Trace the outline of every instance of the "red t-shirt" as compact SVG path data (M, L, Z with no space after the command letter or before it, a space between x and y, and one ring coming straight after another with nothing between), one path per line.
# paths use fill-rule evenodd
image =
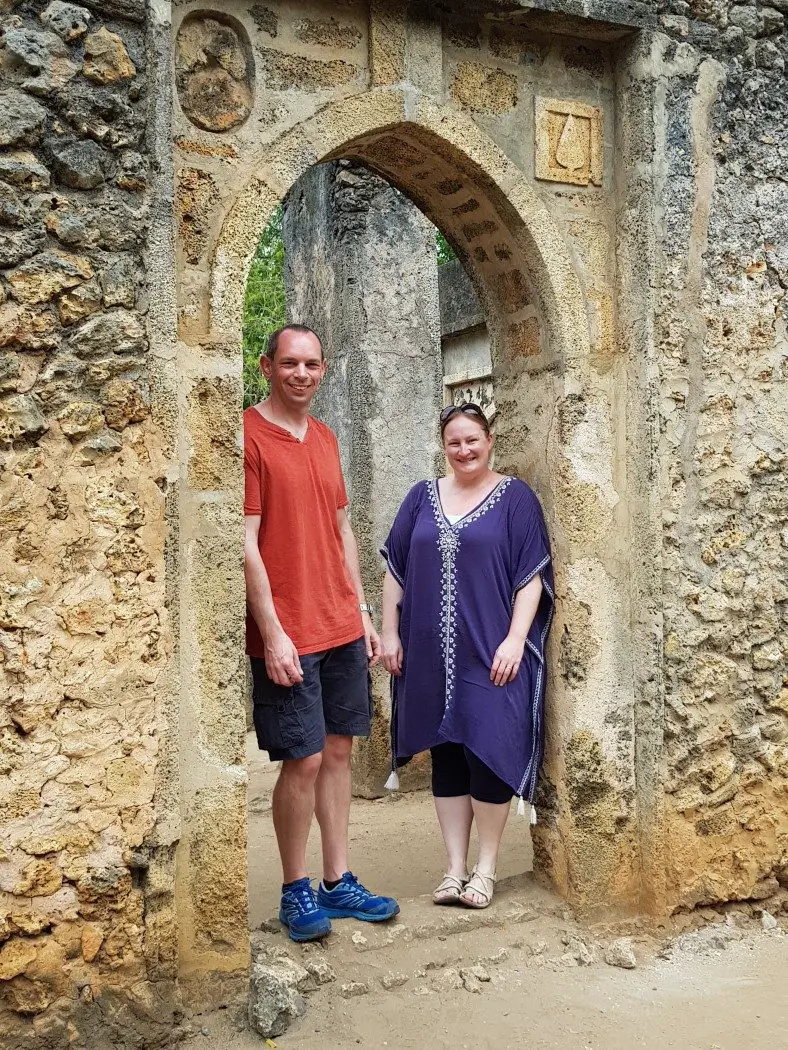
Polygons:
M351 642L364 635L357 595L345 565L344 549L337 521L337 510L348 505L336 437L331 429L310 415L304 441L264 418L254 406L244 412L245 515L260 515L259 548L270 582L275 608L282 626L300 654L318 652ZM256 622L247 607L246 628L246 648L248 655L264 657L263 642Z

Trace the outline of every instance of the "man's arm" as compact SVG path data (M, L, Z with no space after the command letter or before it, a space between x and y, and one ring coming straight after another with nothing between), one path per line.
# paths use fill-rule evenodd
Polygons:
M278 685L287 687L304 681L297 650L282 628L275 609L269 578L260 553L258 539L261 520L261 515L245 515L245 535L244 558L247 603L261 634L264 644L266 669L269 676Z
M337 510L337 521L343 543L346 567L358 597L359 604L366 604L360 569L357 545L345 507ZM380 654L380 642L368 613L362 611L362 617L368 658L372 667L377 661Z

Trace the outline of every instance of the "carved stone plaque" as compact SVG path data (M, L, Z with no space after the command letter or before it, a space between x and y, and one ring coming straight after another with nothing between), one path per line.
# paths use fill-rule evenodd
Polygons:
M603 169L603 125L601 108L577 101L536 97L535 129L535 176L539 179L576 185L602 185Z
M444 385L446 394L445 403L458 405L469 402L473 402L482 408L490 424L494 421L496 410L492 377L488 375L479 377L474 377L467 374L444 377Z

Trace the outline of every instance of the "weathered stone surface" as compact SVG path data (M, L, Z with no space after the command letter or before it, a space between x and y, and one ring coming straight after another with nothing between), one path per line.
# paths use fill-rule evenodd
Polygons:
M133 307L136 301L137 283L137 262L131 255L125 255L109 259L102 268L99 276L104 302L107 307L118 306Z
M242 26L233 20L231 24L200 16L185 19L179 30L176 45L177 80L181 105L188 118L197 126L213 132L228 131L244 122L252 109L250 54L248 41Z
M82 72L85 77L100 84L112 84L135 77L136 69L121 38L103 27L99 30L87 36L84 43L85 55Z
M10 230L0 227L0 266L5 267L13 266L41 250L46 245L46 234L40 229L27 227L19 230Z
M58 344L58 326L56 318L48 310L36 311L11 302L0 305L0 346L16 347L26 350L34 350L51 349Z
M359 68L352 63L339 59L323 61L296 55L289 55L271 50L261 50L260 55L261 76L270 89L277 91L293 89L304 91L317 90L336 87L349 83L359 75Z
M5 30L2 41L2 59L4 72L15 79L27 91L40 96L47 96L65 86L78 72L78 67L69 60L67 48L59 37L51 33L12 27Z
M0 155L0 179L15 185L31 190L46 189L50 183L50 174L46 167L31 153L22 151L5 153Z
M104 935L102 929L95 924L87 924L83 927L81 941L81 950L83 959L87 962L92 962L98 954L104 939Z
M59 114L71 125L77 134L88 137L113 149L118 149L140 145L145 129L144 117L139 107L135 108L124 94L109 86L104 87L88 86L83 82L73 82L54 99Z
M110 154L94 141L82 141L70 144L58 143L52 145L52 163L53 171L61 183L69 187L86 190L98 187L104 183L114 167Z
M85 217L66 204L52 210L47 216L45 222L47 230L55 236L63 243L75 247L83 246L91 243L92 237Z
M104 388L103 397L104 415L108 426L119 431L132 423L140 422L148 416L150 411L138 387L133 382L121 380L113 380Z
M57 418L64 433L71 438L80 438L99 431L104 427L105 421L100 406L92 402L72 402L58 414Z
M36 304L46 302L63 292L75 287L93 276L93 270L90 263L86 258L69 254L56 250L43 252L19 266L8 274L8 281L15 299L23 304Z
M362 34L356 26L340 22L333 17L325 19L316 19L306 18L296 23L294 29L295 37L304 43L339 49L352 49L362 40Z
M464 62L458 65L457 71L451 85L451 94L456 101L474 111L498 113L511 109L517 104L518 98L517 78L508 72L489 68L478 63Z
M146 188L147 182L147 164L143 157L138 152L130 150L124 153L120 159L119 169L114 183L122 189L129 191L140 191Z
M62 325L71 325L95 313L102 306L102 293L98 282L93 279L58 297L58 314Z
M91 357L104 353L119 354L129 354L143 351L145 347L145 334L143 326L136 315L125 310L119 309L89 319L76 330L70 338L70 346L78 356Z
M27 394L20 394L9 397L0 403L0 441L13 441L23 438L33 440L48 429L48 425L37 400L34 396Z
M19 896L47 896L57 891L63 883L63 875L54 865L45 860L36 860L27 865L23 871L22 878L13 886L12 893Z
M41 14L40 18L42 22L64 40L68 42L81 38L87 31L92 16L85 8L58 0L52 0Z
M41 105L24 93L11 88L0 91L0 147L20 144L33 145L39 140L44 126L46 111Z
M0 947L0 980L7 981L23 973L27 968L37 957L37 947L30 942L20 939L14 939Z
M606 947L604 953L604 960L608 965L628 969L632 969L636 967L637 963L635 955L630 941L626 938L619 938Z
M293 1021L305 1013L306 1005L298 989L308 982L309 975L305 969L286 956L254 963L251 970L249 986L248 1017L251 1027L264 1038L274 1038L284 1033Z

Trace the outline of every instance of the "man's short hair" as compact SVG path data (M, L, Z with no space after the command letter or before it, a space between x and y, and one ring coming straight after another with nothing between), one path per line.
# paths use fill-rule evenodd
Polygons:
M282 326L271 334L268 339L264 356L272 361L274 360L280 336L287 331L291 331L304 334L311 334L317 339L321 349L321 358L325 357L321 340L315 331L309 327L305 325L297 323L293 323Z

